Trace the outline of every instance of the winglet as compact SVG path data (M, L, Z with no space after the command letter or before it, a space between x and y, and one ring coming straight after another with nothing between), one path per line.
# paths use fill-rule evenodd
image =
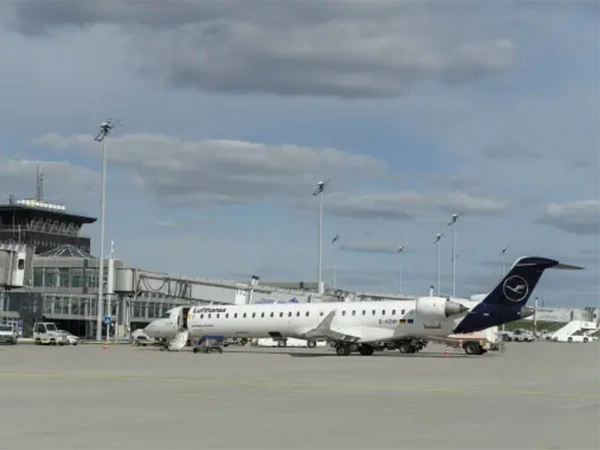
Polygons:
M335 316L336 312L336 310L332 310L332 311L327 314L327 315L320 324L316 327L314 331L323 332L323 331L327 331L331 329L331 325Z

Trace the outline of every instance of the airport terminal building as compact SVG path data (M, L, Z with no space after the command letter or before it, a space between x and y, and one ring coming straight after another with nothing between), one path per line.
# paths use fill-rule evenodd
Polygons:
M0 322L14 324L24 336L29 336L36 321L53 321L61 328L83 337L95 337L98 313L99 259L90 254L91 240L80 232L84 225L94 223L96 218L69 212L64 206L45 202L41 198L18 200L11 198L8 203L0 206L0 243L4 245L25 245L34 249L34 256L26 281L27 287L6 292L0 291ZM108 302L111 336L127 336L136 329L142 327L174 306L203 303L228 304L239 304L251 301L283 302L338 301L344 299L343 295L320 295L315 292L313 283L282 283L277 286L269 286L258 283L258 276L246 282L193 278L128 267L124 261L110 256L104 261L103 298L102 319L104 323Z

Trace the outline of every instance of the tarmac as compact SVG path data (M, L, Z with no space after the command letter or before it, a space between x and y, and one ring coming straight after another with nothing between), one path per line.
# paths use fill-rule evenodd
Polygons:
M534 343L508 343L505 350L472 357L452 350L446 357L443 346L431 345L420 354L406 355L390 350L370 356L337 356L330 348L264 349L253 347L229 347L221 354L193 354L188 348L180 352L165 352L151 347L111 346L42 347L26 345L0 346L0 449L60 448L77 449L394 449L600 449L600 343L570 344L538 342Z

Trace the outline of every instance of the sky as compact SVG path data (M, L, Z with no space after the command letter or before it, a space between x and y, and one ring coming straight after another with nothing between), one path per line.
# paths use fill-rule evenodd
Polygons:
M264 281L317 281L318 201L312 194L319 180L330 180L323 197L323 281L331 283L335 264L339 289L398 293L401 271L403 292L425 296L436 281L436 234L443 233L440 243L441 292L451 293L452 231L456 232L456 294L465 296L487 292L499 281L502 271L501 249L506 246L506 268L522 255L543 256L586 267L582 272L548 271L534 293L547 306L600 306L600 13L597 1L310 1L57 1L5 1L0 3L0 196L33 197L36 165L43 164L45 200L63 203L69 210L100 217L102 146L93 140L102 121L110 117L123 121L106 140L108 158L106 226L107 243L114 241L116 255L131 266L193 276L245 280L256 274ZM99 222L83 230L92 240L93 254L99 254ZM452 213L460 213L455 229L447 225ZM336 265L331 240L339 234Z

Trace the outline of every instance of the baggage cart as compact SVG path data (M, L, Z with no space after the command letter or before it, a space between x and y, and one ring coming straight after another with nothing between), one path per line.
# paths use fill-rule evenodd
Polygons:
M193 348L194 353L200 352L205 353L215 352L222 353L225 339L224 336L209 336L203 336Z

